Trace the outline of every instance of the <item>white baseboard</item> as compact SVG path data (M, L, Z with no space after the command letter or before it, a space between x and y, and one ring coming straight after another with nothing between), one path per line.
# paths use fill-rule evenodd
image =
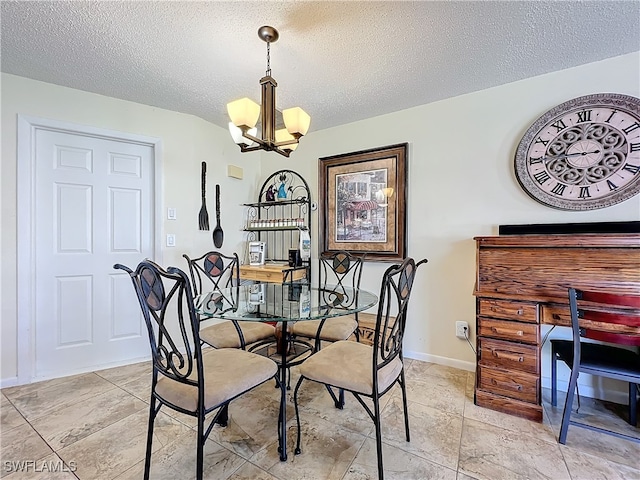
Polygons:
M18 378L19 377L15 376L14 377L10 377L5 379L0 379L0 388L5 388L15 386L18 384Z
M84 367L67 371L49 372L36 378L33 378L29 381L21 384L34 383L64 377L100 371L101 370L138 363L151 360L151 356L147 354L147 356L125 360L124 361L112 362L97 366ZM0 384L1 388L19 385L17 376L12 378L0 380Z
M473 372L475 369L475 362L469 362L451 358L427 354L419 352L405 351L403 356L406 358L429 362Z

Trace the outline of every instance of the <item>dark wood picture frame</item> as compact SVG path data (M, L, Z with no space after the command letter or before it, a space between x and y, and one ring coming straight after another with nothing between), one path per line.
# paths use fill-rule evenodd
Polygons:
M366 254L365 261L402 261L406 255L406 217L407 143L404 143L367 150L321 158L319 160L319 245L321 254L345 250L355 255Z

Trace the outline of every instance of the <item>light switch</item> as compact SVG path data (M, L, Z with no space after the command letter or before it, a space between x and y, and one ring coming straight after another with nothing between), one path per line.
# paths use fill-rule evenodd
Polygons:
M176 239L175 234L167 234L166 239L166 246L169 247L175 247L176 243Z
M168 208L167 213L167 218L170 220L174 220L177 218L176 213L176 209L174 208Z

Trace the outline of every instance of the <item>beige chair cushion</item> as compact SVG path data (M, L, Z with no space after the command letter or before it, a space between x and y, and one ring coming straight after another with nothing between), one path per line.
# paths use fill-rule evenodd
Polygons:
M211 409L273 377L277 370L277 365L271 360L265 357L238 349L207 349L203 354L203 365L205 378L204 389L205 387L204 397L205 409ZM156 388L156 393L165 400L186 410L195 412L197 408L198 387L184 384L160 375ZM198 373L194 371L190 378L196 380Z
M240 338L235 327L231 321L225 321L199 330L201 340L215 348L241 348ZM238 322L243 333L246 345L268 338L274 337L275 327L266 323L246 321Z
M357 322L352 316L342 316L340 317L330 318L326 319L321 331L320 340L333 342L341 340L347 340L355 331L359 327ZM321 320L311 320L309 321L299 321L294 324L292 328L292 333L297 336L302 336L315 339L317 331L320 325Z
M373 395L373 378L372 365L373 347L352 341L339 341L329 345L307 359L300 366L300 374L311 380L331 385L348 390L368 395ZM393 361L378 372L378 388L379 392L386 390L398 377L403 367L400 357L396 357Z

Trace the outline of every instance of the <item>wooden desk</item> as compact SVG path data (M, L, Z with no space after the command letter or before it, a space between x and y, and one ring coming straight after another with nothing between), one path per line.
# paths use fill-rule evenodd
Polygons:
M477 405L542 422L541 389L541 324L570 325L570 317L567 292L568 287L640 294L640 234L598 234L594 235L519 235L476 237L477 247L476 312L477 351L476 385L474 398Z

